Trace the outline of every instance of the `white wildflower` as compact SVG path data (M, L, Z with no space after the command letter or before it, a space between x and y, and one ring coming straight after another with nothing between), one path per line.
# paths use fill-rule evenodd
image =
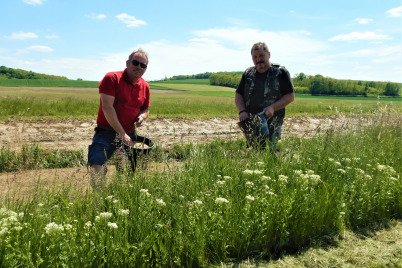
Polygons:
M256 163L257 165L258 166L262 167L266 164L264 162L258 162Z
M273 196L277 196L276 195L274 192L270 191L269 191L266 193Z
M232 179L232 177L228 176L224 176L223 178L227 180L228 179Z
M150 196L151 195L148 191L148 189L142 189L141 188L140 193L147 195L145 196Z
M63 231L64 229L62 225L61 224L59 225L54 222L50 222L52 223L48 223L45 228L45 232L50 235L55 235Z
M125 216L129 215L129 209L119 209L118 214L121 216Z
M109 227L112 229L118 229L118 227L116 223L108 222L107 226L108 224L108 228Z
M161 224L155 224L155 226L154 224L155 228L163 228L163 225Z
M99 214L99 218L102 220L104 220L108 219L112 217L112 213L108 212L103 212Z
M218 178L222 178L222 176L221 175L217 175Z
M253 182L249 181L247 181L246 184L246 186L252 187L254 184Z
M304 172L301 170L294 170L294 172L296 175L300 175Z
M347 172L343 169L337 169L338 172L345 174Z
M266 175L262 176L261 180L262 178L262 181L267 181L272 180L272 178L268 176L264 176Z
M254 201L255 199L253 196L249 195L247 195L246 198L247 199L251 201Z
M119 200L115 199L114 198L113 203L118 203L118 201Z
M156 199L157 204L161 206L166 206L166 203L161 199Z
M225 181L223 180L219 181L217 181L217 184L222 185L226 184L225 183Z
M244 170L243 173L248 175L257 174L262 174L262 171L258 170Z
M217 199L216 197L215 203L219 204L228 203L230 202L228 200L224 198L218 197Z
M39 203L38 205L39 207L43 207L45 205L43 203Z
M105 197L105 200L112 200L114 196L112 195Z
M6 227L2 227L4 228L0 229L0 237L2 237L2 236L7 234L8 232L8 228Z
M288 176L283 175L279 175L278 179L281 181L286 183L288 178Z
M192 202L195 203L193 204L199 205L203 204L202 201L198 200L196 200Z
M85 227L92 227L92 225L91 221L89 221L85 223Z
M21 226L15 226L13 229L17 231L20 231L24 228Z

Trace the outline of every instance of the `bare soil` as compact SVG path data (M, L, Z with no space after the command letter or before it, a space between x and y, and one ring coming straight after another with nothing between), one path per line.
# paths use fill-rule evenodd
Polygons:
M91 142L96 124L96 120L47 121L14 121L0 122L0 147L4 146L16 150L21 150L23 144L29 144L36 143L46 150L52 151L57 150L86 150ZM234 139L244 136L238 127L236 118L216 118L208 120L198 119L150 119L146 121L145 125L138 129L138 133L149 138L167 150L176 144L192 142L194 143L205 142L218 138L227 139ZM86 167L79 168L48 169L0 173L0 200L8 195L17 198L27 197L37 187L59 187L66 184L71 183L82 189L88 188L90 175ZM333 127L361 124L360 120L339 116L330 117L308 117L286 118L282 130L282 139L294 134L303 137L309 137ZM113 167L108 174L113 175Z

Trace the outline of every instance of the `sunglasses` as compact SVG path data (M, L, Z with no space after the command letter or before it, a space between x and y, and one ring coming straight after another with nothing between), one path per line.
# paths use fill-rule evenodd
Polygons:
M141 65L139 66L144 69L147 68L147 64L143 63L140 62L136 60L132 60L131 63L135 66Z

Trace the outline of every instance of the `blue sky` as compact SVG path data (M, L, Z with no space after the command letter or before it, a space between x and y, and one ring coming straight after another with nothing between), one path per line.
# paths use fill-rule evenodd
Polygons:
M324 76L341 79L402 82L402 5L400 0L342 0L332 1L304 0L272 1L268 0L242 1L205 0L201 1L179 0L148 0L144 1L124 0L94 1L78 0L1 0L0 7L0 65L42 73L65 76L70 79L101 80L107 72L123 70L128 56L132 51L140 47L149 53L149 66L144 76L145 80L155 80L178 75L225 71L243 71L252 64L250 49L255 42L264 41L271 51L271 61L286 66L292 76L301 72L310 75L320 74Z

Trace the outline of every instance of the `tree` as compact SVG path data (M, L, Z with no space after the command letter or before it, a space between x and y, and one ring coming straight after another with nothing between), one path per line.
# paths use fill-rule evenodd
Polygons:
M399 90L400 90L398 85L397 84L388 82L385 87L385 90L384 95L389 96L398 96L399 92Z

